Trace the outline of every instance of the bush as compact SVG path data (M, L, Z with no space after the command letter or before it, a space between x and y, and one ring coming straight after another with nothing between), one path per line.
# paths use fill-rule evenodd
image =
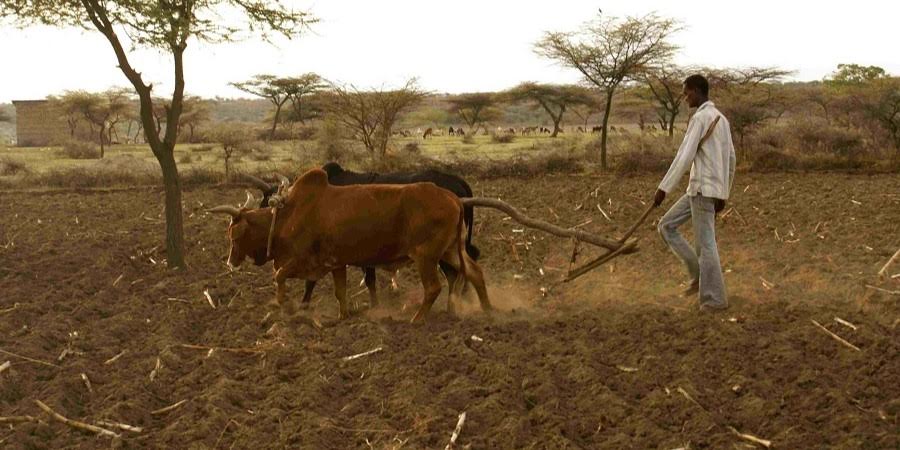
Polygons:
M20 174L26 174L30 173L30 171L25 164L21 161L9 158L2 158L0 161L0 176L12 176Z
M857 130L833 126L821 121L805 120L799 120L792 123L791 131L797 143L798 150L811 153L820 152L827 152L852 158L862 153L864 141L862 134Z
M624 153L618 160L616 167L617 173L624 175L629 175L641 173L650 173L665 172L671 164L672 156L657 152L647 150L641 151L637 150Z
M409 142L404 144L402 148L403 152L408 154L421 155L421 150L419 146L418 142Z
M215 149L216 146L212 144L205 144L203 145L195 146L191 148L192 153L193 152L209 152Z
M183 154L180 158L179 156L178 163L181 164L189 164L193 162L192 156L188 153L189 154Z
M787 153L775 150L765 150L754 155L751 164L751 170L756 171L775 171L794 170L799 168L799 162L797 158Z
M497 133L491 135L491 141L494 143L506 144L511 143L515 140L515 135L508 133L495 134Z
M317 128L313 126L301 126L296 130L295 135L298 140L312 140L316 136L317 132Z
M752 141L760 144L767 149L785 149L787 142L787 137L784 129L779 127L769 126L759 130L749 137Z
M72 159L98 159L100 156L100 151L95 145L87 142L75 140L66 140L61 145L61 154L66 157Z
M271 154L257 149L253 149L249 155L249 159L253 161L261 162L270 161L272 158Z
M462 143L467 144L474 144L475 142L474 136L471 134L465 134L462 139Z
M326 120L317 136L317 149L323 160L328 161L345 162L348 158L350 152L343 135L343 130L337 122L330 120Z

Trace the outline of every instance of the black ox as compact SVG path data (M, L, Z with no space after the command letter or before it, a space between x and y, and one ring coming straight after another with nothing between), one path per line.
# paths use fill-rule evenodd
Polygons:
M371 172L354 172L345 169L335 162L328 162L321 167L326 173L330 184L339 186L367 184L410 184L424 182L430 182L453 193L460 198L469 198L474 197L471 188L467 182L460 177L431 169L419 172L409 173L393 173L383 174ZM472 236L474 224L474 211L472 206L464 206L464 223L467 229L467 234L465 244L466 252L474 261L480 257L480 250L472 244ZM269 198L276 193L278 185L271 185L255 177L247 176L262 192L261 208L268 207ZM363 267L365 274L364 280L367 287L374 294L376 290L376 276L374 267ZM307 306L311 298L316 281L307 280L302 304ZM445 274L451 275L457 272L451 267L441 262L441 268Z

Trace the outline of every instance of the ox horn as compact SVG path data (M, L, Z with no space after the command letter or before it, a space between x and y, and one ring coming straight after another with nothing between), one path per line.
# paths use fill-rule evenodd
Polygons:
M237 217L240 213L239 209L229 205L221 205L210 209L206 212L215 213L220 213L229 214L232 218Z
M271 191L274 187L265 181L259 178L245 173L244 177L252 184L264 192Z
M247 196L245 202L240 209L244 209L251 208L253 203L254 199L253 195L248 191L245 191Z

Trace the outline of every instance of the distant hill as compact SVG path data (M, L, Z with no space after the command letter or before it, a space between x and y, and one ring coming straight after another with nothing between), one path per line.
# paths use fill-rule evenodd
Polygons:
M209 100L211 104L212 120L215 122L262 122L271 112L273 108L272 104L268 101L264 99L227 99L219 97Z

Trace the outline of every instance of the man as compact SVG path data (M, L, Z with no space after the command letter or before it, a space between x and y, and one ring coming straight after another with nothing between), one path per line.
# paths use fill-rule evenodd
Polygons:
M690 277L690 285L685 292L686 297L699 293L700 307L703 312L726 309L728 305L715 236L715 215L724 209L732 184L735 168L735 153L728 121L708 98L709 82L701 75L696 74L688 77L683 84L683 93L689 106L697 109L690 121L683 141L667 173L660 184L654 198L654 205L658 207L679 182L687 168L691 167L689 183L686 194L679 198L663 217L657 227L666 245L684 262ZM690 218L692 222L695 242L693 249L677 229Z

